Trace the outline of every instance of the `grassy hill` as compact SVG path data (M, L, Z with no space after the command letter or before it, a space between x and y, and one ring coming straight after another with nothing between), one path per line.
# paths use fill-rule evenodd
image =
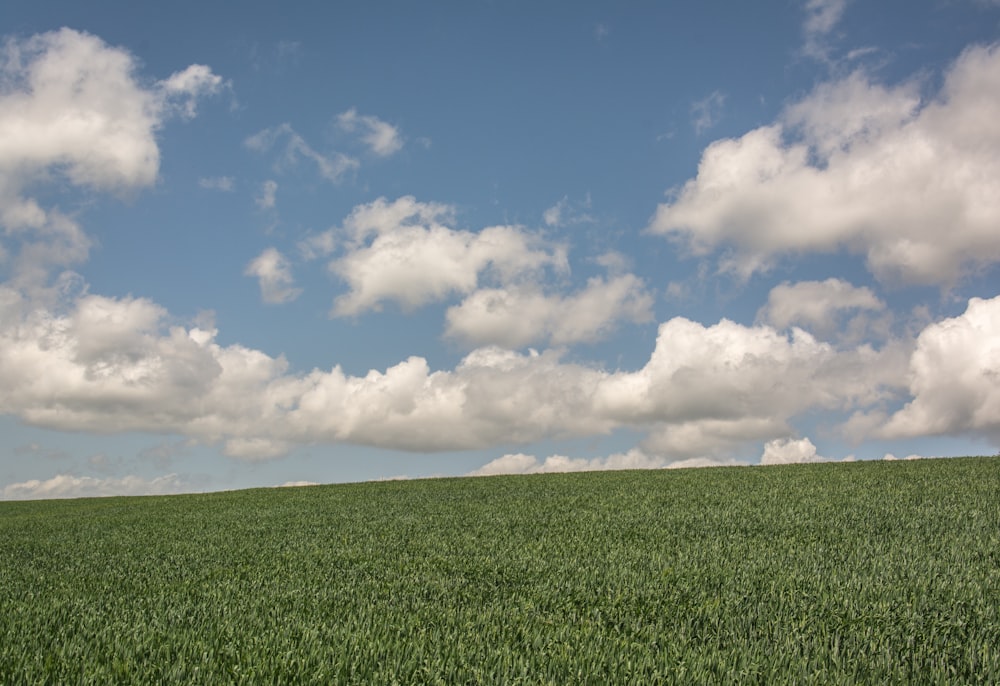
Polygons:
M183 496L0 503L0 683L594 683L995 683L1000 681L1000 457L938 460L446 479L274 489Z

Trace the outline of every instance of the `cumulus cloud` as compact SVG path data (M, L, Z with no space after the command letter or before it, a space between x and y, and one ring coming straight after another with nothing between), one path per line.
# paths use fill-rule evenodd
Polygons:
M249 149L263 153L276 149L280 152L275 166L280 172L297 166L300 160L308 160L314 163L321 176L332 183L339 183L345 174L358 168L360 163L355 159L336 151L324 155L312 147L287 122L280 125L262 130L245 139L244 144Z
M537 342L547 342L555 346L597 341L623 322L645 323L653 320L653 300L642 280L630 273L608 279L596 277L589 280L586 287L571 295L545 294L535 285L477 290L459 304L448 309L446 336L473 345L493 344L514 348Z
M370 115L359 115L354 107L337 116L337 124L342 130L353 133L358 133L362 142L366 144L373 153L381 157L388 157L402 149L403 145L403 139L398 129L377 117Z
M8 289L0 289L0 387L0 410L32 425L55 429L104 432L137 431L178 434L202 443L222 443L224 452L236 458L256 460L277 457L298 444L351 443L413 451L472 449L551 438L593 436L624 428L649 432L641 452L669 462L687 458L724 459L745 443L790 436L790 420L813 409L851 410L876 406L906 387L908 357L901 348L837 349L797 329L786 335L766 325L749 327L724 320L709 327L679 317L662 324L648 363L633 371L611 371L564 361L555 351L520 353L492 346L474 350L452 369L432 370L425 359L414 356L388 368L353 377L338 367L291 375L285 360L237 345L221 346L213 329L175 325L162 307L144 299L77 295L56 310L39 309ZM992 348L985 342L980 356L954 355L946 371L951 377L977 384L984 370L997 374ZM953 425L957 427L996 427L990 389L977 387L984 408ZM909 381L919 397L897 422L916 412L935 386ZM932 324L919 344L926 350L938 334ZM933 362L915 355L912 369L930 369ZM969 317L975 318L983 306L973 300Z
M720 246L732 247L720 262L720 268L745 276L768 267L776 256L792 253L851 251L865 255L869 270L882 282L949 285L971 270L1000 260L1000 198L995 189L995 179L1000 177L1000 49L995 45L969 48L952 64L936 97L922 102L914 82L890 88L872 82L862 71L821 86L803 100L786 109L779 122L752 131L739 138L716 141L705 150L696 177L677 189L670 201L659 206L648 229L680 240L696 255L707 255Z
M913 399L875 432L881 437L889 438L968 433L984 435L1000 446L1000 295L991 299L971 298L963 315L928 325L917 339L916 348L910 360L909 389Z
M817 455L817 449L810 439L806 438L799 439L783 438L766 442L760 462L761 465L772 465L795 464L826 461L826 458Z
M454 212L449 206L417 202L411 195L389 202L383 198L356 208L336 233L342 235L345 254L330 263L330 270L348 284L350 291L336 300L332 313L339 316L355 315L369 309L378 309L384 301L394 302L405 309L411 309L457 294L470 293L478 287L481 277L492 277L506 284L549 267L562 272L568 270L565 247L547 245L542 239L514 226L494 226L474 232L452 228Z
M46 480L31 480L7 485L0 492L3 500L22 500L99 497L135 495L157 495L182 493L197 490L194 485L174 473L150 479L133 475L115 478L100 478L61 474Z
M765 321L782 330L793 325L802 327L824 338L843 332L850 333L869 328L873 321L863 313L885 311L886 305L867 287L856 287L841 279L831 278L824 281L805 281L792 284L785 282L775 287L770 291L767 304L758 312L758 319ZM856 313L849 321L844 321L847 313Z
M266 249L247 265L244 273L248 276L253 276L258 279L262 300L269 304L279 304L292 301L302 293L301 289L293 286L294 282L289 261L275 248L271 247Z
M8 235L17 235L22 242L15 269L15 281L23 288L37 287L47 276L50 268L85 261L91 243L74 221L56 210L44 209L30 193L34 185L59 177L75 186L94 190L123 192L153 184L159 171L159 150L154 136L165 120L174 114L194 116L197 99L220 88L222 80L203 65L193 65L149 86L137 77L135 60L127 51L107 45L95 36L66 28L26 38L8 38L0 52L0 224Z

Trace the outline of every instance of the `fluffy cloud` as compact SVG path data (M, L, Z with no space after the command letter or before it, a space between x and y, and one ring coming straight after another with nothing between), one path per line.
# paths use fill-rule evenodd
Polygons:
M0 491L3 500L29 500L59 498L105 497L110 496L168 494L196 491L195 487L174 473L150 479L133 475L117 478L99 478L61 474L46 480L31 480L24 482L9 484Z
M908 357L898 347L837 349L798 330L786 335L764 325L749 327L724 320L709 327L678 317L662 324L649 362L636 371L608 371L563 361L555 352L523 354L490 346L472 351L454 369L432 371L424 358L412 357L386 369L359 376L346 375L339 367L289 375L286 361L242 346L219 346L212 330L171 325L167 312L148 300L82 295L61 306L62 314L38 309L8 289L0 289L0 411L33 425L62 430L99 431L142 431L178 434L206 443L224 443L224 453L243 459L268 459L301 444L343 442L414 451L469 449L550 438L600 435L624 427L650 432L642 452L665 462L688 458L723 459L744 444L789 436L791 419L813 409L849 410L874 406L905 387ZM997 333L974 328L987 326L998 304L973 301L962 325L969 327L958 348L936 353L951 361L942 373L976 386L982 409L974 411L972 402L957 405L972 412L953 427L995 428L995 393L984 385L998 367L988 342L969 349L978 334L986 342ZM933 344L956 326L951 320L927 329L911 365L922 374L934 373ZM923 421L925 397L936 398L937 387L917 379L911 383L918 399L899 416L914 426Z
M259 152L268 152L275 148L279 148L279 156L275 166L280 171L295 167L303 159L313 162L322 177L333 183L338 183L345 174L360 167L356 159L335 151L328 154L322 154L309 145L287 122L283 124L263 130L245 139L244 144L247 148Z
M758 318L771 324L781 330L793 325L800 326L818 335L826 337L847 329L848 331L866 327L872 321L862 314L857 314L846 324L844 314L852 312L880 312L886 309L885 305L868 287L856 287L841 279L831 278L824 281L807 281L790 284L786 282L775 287L770 291L767 304L758 314Z
M556 346L598 340L621 322L645 323L651 321L653 300L640 278L627 274L607 279L596 277L589 280L585 288L570 296L546 295L533 285L511 288L482 289L473 293L460 304L449 308L446 315L447 321L446 336L474 345L492 344L516 348L535 342L546 341Z
M8 235L17 235L22 241L14 280L22 287L37 287L53 265L66 266L86 259L90 242L73 220L55 210L44 210L29 193L34 185L58 176L75 186L104 191L122 191L150 185L157 177L160 156L154 134L171 114L194 115L197 98L219 89L222 80L203 65L193 65L160 82L147 86L135 75L136 61L126 50L109 46L95 36L66 29L22 39L7 39L0 54L0 223Z
M815 445L807 438L797 439L785 438L770 441L765 444L763 453L760 461L760 465L771 465L794 464L825 461L827 459L818 455Z
M403 145L403 139L398 129L377 117L369 115L359 115L356 109L352 108L337 116L337 124L343 131L359 133L361 139L370 149L373 153L381 157L388 157L402 149Z
M988 300L973 298L962 315L929 325L918 337L916 348L910 360L909 387L913 400L890 418L884 426L877 430L878 435L888 438L971 432L990 437L994 443L1000 444L1000 296Z
M705 150L696 177L677 190L671 202L659 205L649 229L682 240L694 254L703 255L726 243L736 249L720 266L745 276L767 267L775 256L787 253L853 251L864 254L871 273L884 282L950 284L968 270L1000 260L1000 201L995 181L1000 175L1000 50L996 45L967 49L949 69L938 97L922 103L914 83L889 88L873 83L860 71L840 81L822 85L804 100L788 108L778 123L751 131L740 138L717 141Z
M477 288L482 274L506 283L550 267L560 271L568 270L565 249L559 246L548 246L540 239L512 226L489 227L475 233L450 227L454 210L444 205L421 203L408 196L389 203L383 198L356 208L346 220L340 232L346 237L344 255L330 263L330 269L348 284L350 291L336 300L333 313L339 316L358 314L367 309L378 309L384 301L393 301L405 309L411 309L456 294L470 293Z
M301 289L293 287L294 280L291 273L291 266L289 262L276 248L271 247L266 249L246 266L245 275L258 277L262 300L269 304L279 304L291 301L298 297L301 293Z

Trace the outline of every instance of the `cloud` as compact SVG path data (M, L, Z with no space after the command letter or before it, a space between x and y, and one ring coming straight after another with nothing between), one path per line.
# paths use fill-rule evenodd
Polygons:
M315 150L287 122L280 125L262 130L245 139L244 145L254 151L264 153L278 147L280 152L275 168L281 171L296 167L301 159L312 160L321 176L332 183L339 183L345 174L358 168L360 163L356 159L335 151L325 155Z
M266 180L261 184L259 193L255 199L256 205L261 209L273 209L276 204L276 194L278 187L277 181L271 180Z
M824 281L805 281L792 284L785 282L775 287L770 291L767 304L758 312L758 319L765 321L782 330L793 325L802 327L824 338L846 333L863 333L876 323L861 312L883 312L887 307L868 287L856 287L841 279L831 278ZM852 318L845 322L846 313L861 311Z
M962 315L929 325L919 334L909 367L909 389L913 399L874 432L878 437L889 438L940 435L976 434L988 437L995 445L1000 445L1000 295L991 299L972 298Z
M653 299L642 280L630 273L607 279L597 277L590 279L585 288L567 296L545 294L533 285L510 288L480 289L471 294L458 305L449 308L446 314L447 324L445 335L471 345L493 344L513 348L544 341L557 346L599 340L623 322L645 323L653 320Z
M766 442L760 462L761 465L774 465L795 464L826 461L826 459L818 455L815 445L807 438L797 439L783 438Z
M231 438L226 441L223 448L223 452L226 456L251 461L262 461L285 456L293 446L287 442L258 437L252 438Z
M667 469L724 466L741 466L745 464L730 460L718 460L707 458L694 458L679 460L671 460L648 455L639 450L634 449L623 453L618 453L602 458L575 458L559 455L552 455L540 461L534 456L521 453L504 455L467 474L467 476L486 476L522 474L557 473L635 469Z
M103 432L139 431L181 435L200 443L224 443L224 453L243 459L269 459L301 444L350 443L419 452L470 449L551 438L594 436L625 428L650 432L642 450L667 460L700 457L720 459L744 443L788 436L790 419L813 409L848 410L873 406L905 387L907 357L894 347L838 350L796 329L789 336L764 325L749 327L724 320L709 327L678 317L662 324L649 362L635 371L611 371L563 361L557 351L519 353L496 347L476 348L451 370L432 371L425 359L413 356L388 368L353 377L338 367L290 375L286 361L243 346L217 344L215 329L174 325L166 310L146 299L74 295L54 311L41 309L0 287L3 325L0 331L0 411L31 425L60 430Z
M398 129L377 117L369 115L359 115L354 107L337 116L337 123L340 129L351 133L358 132L361 139L370 149L373 153L381 157L388 157L402 149L403 145L403 139Z
M724 94L719 91L715 91L702 99L693 103L691 107L692 125L695 131L696 135L700 135L717 124L721 116L723 107L726 99Z
M8 236L15 235L22 241L15 265L15 280L21 288L39 288L51 268L85 261L91 243L74 221L60 211L43 209L30 194L33 186L59 178L87 190L126 192L153 184L159 171L159 152L155 136L165 120L174 115L194 116L197 99L220 88L221 79L203 65L193 65L158 83L146 84L136 76L136 61L126 50L109 46L95 36L66 28L25 38L7 38L0 53L0 223Z
M291 266L287 259L275 248L271 247L266 249L246 266L244 275L258 277L262 301L269 304L280 304L292 301L300 295L303 290L293 287L294 280L291 273Z
M454 210L447 206L417 202L413 197L407 196L390 203L383 198L355 208L338 233L344 236L345 254L330 263L330 270L348 284L349 292L337 298L333 310L336 316L355 315L369 309L378 309L384 301L392 301L407 310L457 294L470 293L478 287L481 276L508 283L548 267L561 271L568 269L564 247L547 245L541 239L513 226L487 227L476 233L450 228Z
M61 474L46 480L33 480L7 485L0 492L3 500L23 500L120 496L137 495L172 494L190 492L195 489L194 485L175 474L170 474L150 479L133 475L116 478L99 478Z
M546 209L543 213L543 220L548 227L562 227L579 224L595 222L594 218L589 212L592 203L589 192L582 203L572 203L568 196L564 196L554 205Z
M675 191L672 200L659 206L648 230L678 239L695 255L707 255L720 246L732 247L720 260L720 268L746 277L769 266L776 256L792 253L834 253L845 249L865 256L868 268L879 280L889 283L950 285L969 271L1000 261L1000 198L995 189L995 179L1000 177L1000 50L997 46L968 48L949 69L937 98L922 103L913 83L891 88L871 83L862 72L820 87L800 102L788 108L777 123L754 130L737 139L718 140L705 149L696 177Z
M235 190L235 178L228 176L223 176L219 177L203 177L199 179L199 186L204 189L209 190L216 190L226 192L231 192Z
M840 21L847 6L847 0L805 0L804 7L806 16L803 25L804 44L803 52L806 56L823 61L828 61L829 48L826 41L827 36L831 33Z
M206 65L191 65L185 69L170 76L159 84L161 89L166 95L166 100L183 118L190 119L196 115L196 106L199 97L217 93L223 85L223 80Z

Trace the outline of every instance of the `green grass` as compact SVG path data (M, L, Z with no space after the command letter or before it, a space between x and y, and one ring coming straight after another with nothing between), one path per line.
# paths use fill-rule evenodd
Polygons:
M0 683L618 683L995 683L1000 681L1000 458L965 459L427 480L248 491L186 496L0 503Z

